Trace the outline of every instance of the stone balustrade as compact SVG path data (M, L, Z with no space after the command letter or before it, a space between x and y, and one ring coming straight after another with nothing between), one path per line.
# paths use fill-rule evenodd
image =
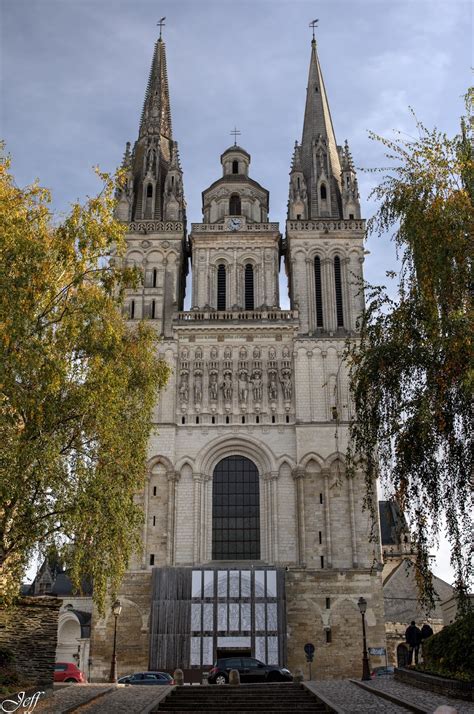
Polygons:
M346 220L287 220L287 230L298 231L321 231L319 232L344 231L365 230L366 225L366 221L362 219L350 219Z
M252 311L248 311L236 309L227 311L207 310L195 310L178 312L173 322L183 323L196 322L251 321L257 322L264 321L278 322L282 321L286 322L298 320L298 310L258 309Z
M257 232L270 232L279 231L279 224L276 222L254 223L244 223L237 231L231 231L226 223L212 223L208 224L200 223L191 223L192 233L225 232L234 233Z
M166 221L144 220L130 222L128 225L127 233L134 233L134 232L147 234L159 232L182 232L184 229L184 223L180 221Z

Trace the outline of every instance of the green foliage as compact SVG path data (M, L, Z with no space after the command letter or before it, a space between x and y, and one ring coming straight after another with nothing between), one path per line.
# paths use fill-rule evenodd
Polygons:
M473 146L467 131L469 120L462 120L461 133L453 138L417 123L419 138L407 141L399 134L392 140L371 136L383 143L393 167L372 194L381 203L368 227L379 236L391 231L402 262L396 299L390 299L383 288L368 288L367 308L361 319L360 343L347 349L351 368L351 391L355 406L355 419L351 426L350 473L361 459L365 465L367 490L366 504L374 515L378 503L373 483L379 476L407 515L414 530L417 576L422 601L428 608L434 603L429 561L429 551L445 520L455 574L455 585L463 608L472 568L468 555L470 539L470 480L473 468L471 442L473 370L472 353L473 316L472 303L472 240L474 224L474 173ZM472 112L472 92L468 97L468 111Z
M131 330L122 316L120 302L125 286L138 277L120 265L125 245L123 226L113 219L115 179L102 173L103 191L84 205L74 204L65 221L55 226L48 192L37 184L23 189L16 187L7 162L0 166L0 563L0 596L7 604L16 593L28 561L34 551L45 553L55 546L69 568L77 588L84 574L94 580L94 597L102 609L108 582L113 590L118 586L133 550L139 548L142 514L133 497L144 484L152 410L159 390L166 384L170 368L157 357L157 338L153 327L143 322Z
M433 673L464 680L474 680L474 642L473 638L474 626L474 613L470 612L428 639L423 644L424 669Z

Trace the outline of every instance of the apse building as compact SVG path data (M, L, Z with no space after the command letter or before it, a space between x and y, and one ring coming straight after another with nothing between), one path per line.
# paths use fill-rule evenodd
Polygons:
M347 369L343 359L346 339L357 339L356 322L364 304L361 289L365 224L361 218L357 178L348 144L337 145L315 41L311 44L309 75L301 142L296 142L291 163L287 222L283 227L270 219L268 190L251 176L251 155L235 143L213 158L217 179L202 191L202 222L187 226L183 182L177 143L173 137L164 43L160 37L155 46L138 136L132 150L128 143L123 162L128 182L118 197L117 217L127 225L127 262L143 271L143 285L127 293L125 307L131 326L141 319L150 320L161 337L160 352L174 370L165 391L161 394L154 413L156 431L149 443L148 480L139 498L145 513L142 557L131 564L118 595L123 606L117 633L119 675L136 670L182 668L197 678L220 656L252 656L268 663L305 667L304 645L310 641L316 648L313 670L318 678L354 675L361 669L362 632L358 598L366 598L368 646L385 646L380 544L369 541L369 517L362 507L365 488L363 471L348 479L344 466L351 412ZM93 680L109 675L114 615L103 618L93 615L90 658ZM282 258L288 278L290 310L280 309L279 271ZM184 310L186 276L192 265L191 309Z

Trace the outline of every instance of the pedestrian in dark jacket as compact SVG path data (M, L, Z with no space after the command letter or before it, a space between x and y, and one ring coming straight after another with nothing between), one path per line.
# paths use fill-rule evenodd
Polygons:
M421 632L421 638L422 642L427 639L433 635L433 630L429 624L426 623L422 625Z
M413 656L414 654L415 664L419 663L418 662L419 649L421 641L421 631L416 625L415 621L412 621L410 625L406 630L405 635L406 641L409 646L409 664L411 665L413 661Z

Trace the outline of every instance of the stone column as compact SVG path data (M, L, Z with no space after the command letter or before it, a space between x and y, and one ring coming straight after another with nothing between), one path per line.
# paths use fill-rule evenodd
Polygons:
M273 562L278 562L279 557L278 555L279 533L278 500L278 471L272 471L270 474L270 480L269 482L271 490L272 504L272 526Z
M205 474L201 474L201 504L200 513L201 517L200 532L200 560L201 562L209 559L208 552L208 484L210 477Z
M306 257L305 261L306 263L306 280L307 292L308 314L308 331L311 333L315 331L316 327L315 302L316 302L315 296L314 275L314 264L310 257Z
M324 277L323 290L323 313L325 316L325 326L328 331L335 332L337 323L336 316L335 288L334 271L334 262L329 258L322 259L322 272Z
M308 378L309 376L307 387L309 394L309 408L310 420L312 423L314 419L313 398L313 390L314 386L313 373L313 351L309 350L305 353L308 359Z
M193 486L194 484L193 493L193 560L194 564L198 564L200 561L200 541L201 519L201 479L202 477L200 473L193 473Z
M167 551L167 564L170 566L174 565L175 561L175 548L176 526L176 484L180 476L179 472L172 470L167 472L168 486L168 507L167 528L168 532Z
M353 478L345 478L348 483L349 493L349 503L350 515L351 533L352 557L353 567L358 568L357 541L355 523L354 493L353 492Z
M346 255L341 261L341 275L343 299L343 307L344 327L348 330L353 330L352 321L351 292L349 281L355 279L349 275L349 270L350 258Z
M150 475L149 473L145 483L144 496L144 502L143 507L144 513L143 536L143 548L141 564L142 569L147 569L147 544L148 528L149 524L148 521L149 499L149 483Z
M305 528L304 505L304 481L305 471L303 467L298 467L292 470L292 474L296 487L296 509L297 521L298 543L298 564L305 567Z
M324 480L324 513L325 519L326 541L326 551L327 567L332 569L332 550L331 527L330 509L329 490L329 483L330 473L328 468L321 469Z

